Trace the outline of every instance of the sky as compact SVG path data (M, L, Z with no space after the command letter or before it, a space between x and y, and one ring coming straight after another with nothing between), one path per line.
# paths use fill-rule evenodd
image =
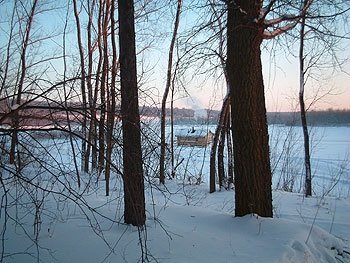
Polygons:
M275 49L272 56L271 49L262 48L262 59L265 88L266 105L267 111L294 111L298 106L297 100L298 96L299 86L298 60L295 56L289 55L283 50ZM308 104L315 96L323 99L318 101L310 108L316 110L323 110L331 108L336 109L350 109L350 62L344 64L343 68L344 72L339 71L333 72L331 69L323 71L318 77L317 81L308 81L306 88L306 103ZM146 67L153 68L150 72L148 77L150 82L145 84L147 88L151 88L155 87L152 97L152 101L155 100L160 104L165 84L166 69L168 54L169 39L172 26L172 22L169 16L165 16L159 21L147 21L152 26L160 32L164 31L167 35L167 39L160 41L154 41L151 53L147 55ZM186 87L189 97L181 93L180 97L176 99L174 105L181 108L203 109L205 108L220 109L222 104L222 100L226 93L226 87L222 80L218 83L210 78L204 81L199 78L194 81L190 81L186 83ZM64 8L43 13L36 17L36 22L40 29L47 34L54 32L60 32L64 25L64 21L66 9ZM69 14L71 19L67 41L68 51L78 56L78 52L76 44L74 28L73 13ZM50 52L53 50L60 50L62 37L58 34L54 39L45 41L41 48L44 48L45 52ZM189 10L180 21L180 31L193 25L194 19ZM340 45L339 59L345 59L348 55L348 51L350 48L350 40L344 40ZM63 61L58 60L50 62L50 69L52 74L56 74L55 70L62 70ZM2 17L1 22L2 32L6 31L5 19ZM142 30L143 34L153 33ZM186 78L188 79L192 77L190 72ZM9 12L3 8L1 12ZM140 61L144 58L140 56L138 59ZM139 51L143 47L138 47Z
M265 95L267 111L295 111L298 106L299 80L298 42L285 44L289 46L289 49L281 46L280 42L285 43L286 39L281 37L283 39L271 40L265 40L262 46L262 60L265 89ZM350 39L341 39L334 48L337 50L337 59L341 60L348 60L343 64L341 69L326 68L319 71L312 69L313 79L309 79L306 84L305 91L305 95L306 105L311 104L310 110L326 110L330 108L337 109L350 109L350 60L349 62ZM215 86L213 81L208 80L197 86L195 82L187 88L192 98L187 98L177 101L174 105L195 108L211 108L220 109L222 103L222 99L226 93L226 87L223 83L219 88ZM193 16L193 12L186 12L180 21L180 29L192 26L194 19L187 18ZM337 33L344 32L348 29L345 22L343 26L338 21L337 28ZM320 64L331 62L327 52L323 52ZM316 50L311 50L306 47L304 52L310 56ZM307 43L311 48L318 45L309 40ZM316 99L317 103L311 103ZM333 27L335 24L327 25Z
M262 50L262 60L265 92L266 108L268 112L283 111L295 111L298 107L299 81L299 63L297 58L290 56L287 57L283 54L277 54L273 62L268 51ZM333 69L329 69L322 71L321 76L317 76L317 81L308 80L305 90L305 99L308 106L315 97L323 97L311 106L309 110L346 109L350 109L350 62L344 64L343 71L338 70L333 73ZM218 89L214 89L212 84L209 80L204 86L189 88L192 98L186 98L178 101L174 104L179 107L189 107L194 109L201 108L211 108L220 109L222 100L225 95L225 85ZM345 58L347 49L344 43L344 48L346 51L340 54L342 58Z

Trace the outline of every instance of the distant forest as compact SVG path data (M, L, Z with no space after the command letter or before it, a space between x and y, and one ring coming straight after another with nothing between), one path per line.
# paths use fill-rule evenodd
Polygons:
M330 109L325 111L311 111L307 112L307 120L309 125L316 126L350 126L350 110L336 110ZM267 113L268 123L271 124L281 124L290 126L297 125L301 125L300 116L300 112L276 112L272 113Z
M330 109L323 111L308 111L307 116L308 124L315 126L350 126L350 110L337 110ZM215 124L218 122L219 114L221 112L214 110L206 110L206 116L197 116L196 111L192 109L180 108L174 108L173 112L175 124L187 124L204 123ZM297 125L301 125L299 112L268 112L267 114L268 124L278 124L292 126ZM141 115L146 116L153 117L160 116L160 110L156 107L146 107L141 107ZM170 109L167 109L167 115L170 119Z
M72 117L71 122L80 122L76 115L77 112L83 112L86 110L78 103L70 103L67 105L63 105L56 103L49 103L42 101L40 102L25 102L20 111L21 121L21 125L47 125L58 122L63 123L67 120L66 112L68 111ZM217 124L218 122L220 111L214 110L196 110L185 108L180 108L174 107L173 112L174 124ZM337 110L330 109L323 111L308 111L307 116L308 124L315 126L350 126L350 110ZM301 125L299 112L267 112L267 119L269 124L278 124L292 126ZM11 111L5 100L0 100L0 124L11 124ZM140 115L146 117L155 118L160 117L160 108L153 106L140 106ZM166 108L166 116L170 122L171 110ZM116 116L120 115L120 106L116 106ZM100 111L98 106L97 113Z

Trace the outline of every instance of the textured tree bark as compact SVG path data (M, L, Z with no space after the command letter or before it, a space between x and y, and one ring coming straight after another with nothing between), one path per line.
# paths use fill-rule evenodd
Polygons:
M243 216L251 213L255 213L265 217L273 217L272 206L271 174L269 154L268 137L265 102L260 49L264 27L263 22L257 22L259 17L262 6L262 1L256 0L237 1L229 1L228 6L228 19L227 32L228 36L227 45L227 70L231 99L232 126L234 159L235 189L235 216Z
M118 0L119 30L120 60L121 96L122 129L123 133L123 164L124 170L123 174L124 190L124 219L125 223L137 226L141 226L145 224L145 206L144 187L142 159L140 132L140 120L139 111L136 66L135 32L134 17L134 5L132 0Z

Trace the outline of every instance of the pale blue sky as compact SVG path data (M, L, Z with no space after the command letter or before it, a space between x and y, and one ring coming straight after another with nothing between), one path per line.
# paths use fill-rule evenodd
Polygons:
M294 110L297 106L297 101L299 86L298 59L290 55L286 56L283 51L277 51L273 61L270 56L270 52L263 48L262 56L266 95L266 106L268 111L287 111ZM323 109L332 108L337 109L350 108L350 63L346 63L343 68L347 73L337 72L333 73L329 70L321 75L319 79L320 83L313 82L309 82L306 87L306 97L314 97L315 89L322 88L318 96L321 96L331 89L333 95L328 95L314 105L312 109ZM174 106L181 107L188 107L196 109L201 108L210 108L219 109L221 106L222 99L226 92L226 87L224 83L216 83L210 79L203 83L199 80L186 83L186 88L191 96L190 98L177 99ZM159 104L165 85L166 68L167 60L168 40L164 40L153 43L153 52L145 56L147 65L152 68L155 63L158 63L154 70L148 73L150 82L145 85L147 87L154 87L157 89L154 98ZM41 31L36 33L48 34L56 31L61 32L63 27L66 9L53 10L38 16L35 21L37 26ZM47 52L54 50L59 50L62 40L62 36L58 36L53 39L44 41L41 48ZM75 37L75 32L71 32L67 38L67 51L76 56L78 56ZM172 20L154 21L162 24L159 29L170 32ZM194 20L187 17L180 21L180 27L189 27ZM344 59L348 52L350 41L343 41L344 51L338 55ZM58 60L52 63L57 69L62 70L62 63ZM71 19L69 30L74 30L74 23ZM1 12L2 16L1 21L4 22L4 8ZM1 23L2 30L6 30L5 23ZM69 18L73 19L73 13L71 13ZM187 76L186 79L190 79L191 76ZM56 74L52 69L52 74ZM169 22L169 26L165 25ZM157 28L157 24L153 27Z
M298 106L297 102L299 89L299 66L297 58L289 57L288 61L283 55L279 55L275 58L276 62L271 62L269 56L265 53L262 57L263 69L265 88L266 105L267 111L294 111ZM306 86L305 96L309 104L314 97L318 97L325 96L321 100L317 102L310 108L314 110L321 110L330 108L337 109L350 109L350 63L346 63L343 68L345 72L337 71L333 73L330 69L323 75L324 79L319 79L318 83L309 81ZM216 109L220 108L222 99L225 94L226 88L223 83L221 87L214 88L213 81L207 81L204 86L197 87L194 85L187 88L192 97L179 100L174 104L179 107L206 108L214 107Z

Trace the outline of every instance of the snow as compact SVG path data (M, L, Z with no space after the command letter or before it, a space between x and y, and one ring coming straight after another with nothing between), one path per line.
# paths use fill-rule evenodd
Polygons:
M224 190L209 194L207 182L207 166L203 165L203 182L198 185L190 183L181 176L176 179L167 181L165 186L159 186L156 179L147 179L145 183L146 188L147 218L146 227L142 229L123 224L123 200L121 179L116 175L112 176L110 197L104 196L104 181L96 182L94 175L82 174L83 190L76 189L72 179L67 175L60 175L52 168L51 172L57 176L52 189L64 195L45 195L45 201L42 207L40 231L37 237L33 232L33 220L35 213L32 202L20 194L18 189L13 189L8 196L8 208L6 212L13 217L9 219L5 230L3 226L5 216L4 199L1 204L0 229L4 235L4 247L0 246L0 254L4 253L4 262L141 262L142 248L147 259L152 262L350 262L350 214L349 189L349 178L345 176L338 182L339 190L335 192L321 191L314 197L306 198L300 193L292 193L274 189L273 196L274 218L264 218L253 214L242 217L234 217L234 189ZM337 154L344 151L339 144L332 144L340 150L331 149L332 134L336 130L325 131L325 147L329 150L321 150L315 154L315 158L325 158L334 162L329 154L334 153L332 158L338 158ZM60 147L60 156L53 147L48 149L55 159L69 163L69 151L59 144L54 147ZM189 156L202 158L200 154L209 149L181 148L178 153L184 157ZM70 181L69 190L76 191L74 195L66 196L68 190L63 186L64 180ZM50 183L41 172L39 179L46 188ZM39 191L30 193L40 201L44 193ZM8 179L8 171L1 169L2 180ZM347 137L336 137L347 147ZM338 130L343 134L348 134L350 127ZM28 170L29 178L36 178L33 170ZM192 171L191 175L196 175L198 171ZM188 169L194 168L189 164ZM21 201L14 204L14 200Z
M349 200L329 197L320 198L314 197L305 199L302 195L278 191L274 191L274 204L275 218L263 218L256 215L249 215L239 218L232 214L234 192L225 190L208 195L207 186L184 185L174 180L167 182L167 190L159 191L153 190L153 199L150 194L150 188L147 189L147 219L146 227L141 233L142 237L147 239L148 259L160 262L338 262L336 258L341 258L342 262L350 262L349 250L350 216ZM96 221L89 221L75 205L62 202L62 210L55 220L43 217L39 242L42 250L40 256L43 262L138 262L141 257L138 228L122 224L122 211L115 211L121 207L120 190L115 190L114 196L108 198L96 193L86 198L92 207L100 207L99 212L117 221L115 222L97 216ZM26 251L33 253L33 258L26 255L18 255L8 258L3 262L36 262L37 255L34 247L20 228L12 226L7 229L6 252ZM30 234L31 226L28 221L26 227ZM52 256L47 251L42 248L50 248Z

